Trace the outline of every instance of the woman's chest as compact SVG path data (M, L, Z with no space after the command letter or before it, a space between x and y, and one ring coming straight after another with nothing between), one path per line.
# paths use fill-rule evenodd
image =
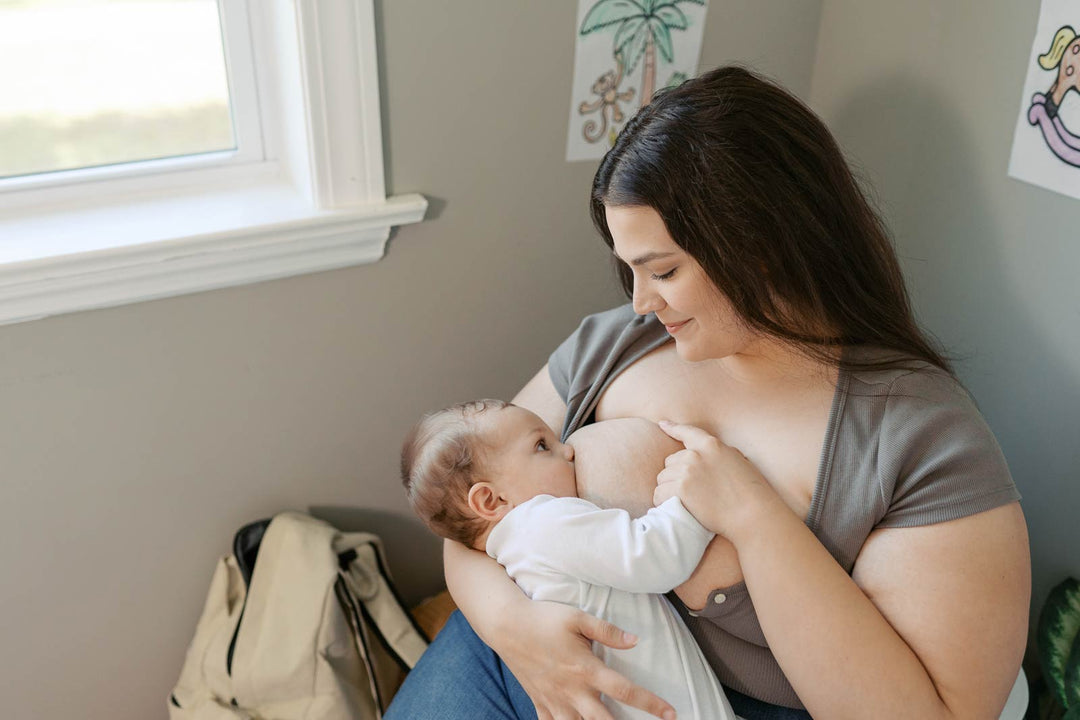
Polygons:
M678 358L672 345L666 345L639 359L618 375L604 391L596 408L596 420L639 416L654 420L666 419L699 426L740 451L757 467L785 501L801 517L806 517L814 492L835 390L834 383L777 384L775 388L755 386L734 379L720 363L685 363Z

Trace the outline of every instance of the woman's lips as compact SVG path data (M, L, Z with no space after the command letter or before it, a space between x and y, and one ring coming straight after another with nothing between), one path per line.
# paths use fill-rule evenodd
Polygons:
M664 325L668 333L673 335L681 329L685 324L689 322L689 319L678 323L669 324L665 323Z

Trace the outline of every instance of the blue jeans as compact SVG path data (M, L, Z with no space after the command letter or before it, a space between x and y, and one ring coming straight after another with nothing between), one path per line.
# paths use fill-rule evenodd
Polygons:
M483 643L459 611L455 611L397 693L384 720L535 720L537 716L533 705L524 690L495 652ZM748 720L810 720L810 715L803 711L768 704L724 688L737 715Z

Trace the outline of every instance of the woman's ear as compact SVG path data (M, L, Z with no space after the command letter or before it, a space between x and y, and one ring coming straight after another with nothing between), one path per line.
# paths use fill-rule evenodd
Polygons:
M506 499L500 496L495 487L489 481L480 481L471 486L467 501L470 508L477 516L489 521L499 520L510 508Z

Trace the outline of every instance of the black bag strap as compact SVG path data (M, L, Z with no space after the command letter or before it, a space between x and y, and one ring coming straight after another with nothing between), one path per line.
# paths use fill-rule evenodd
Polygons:
M254 570L261 542L271 522L270 518L249 523L238 530L233 538L233 553L245 584L245 588L249 587Z
M345 611L355 640L358 653L365 668L372 697L375 701L377 720L381 720L382 714L387 710L388 703L383 700L376 674L376 668L371 659L371 654L364 631L357 600L349 588L345 576L340 572L335 583L335 593L342 607Z
M233 554L235 558L245 586L245 590L249 589L261 542L271 522L269 518L250 523L240 528L234 536L233 543ZM226 671L228 675L232 676L232 666L235 649L247 602L246 592L244 600L227 652L226 663Z
M407 610L395 585L389 576L378 546L373 544L372 548L380 586L378 592L389 590L389 598L382 597L383 609L391 608L391 621L397 623L392 627L380 626L381 618L369 611L363 594L359 592L350 573L351 565L357 561L358 555L356 551L351 549L339 554L340 574L352 604L356 609L358 617L366 621L365 626L371 628L380 644L404 671L410 671L414 664L411 660L418 646L426 647L430 640L419 626L412 614ZM406 622L410 632L405 634L407 639L412 645L411 651L399 646L397 638L401 636L402 622ZM366 566L359 566L365 573L371 569Z

